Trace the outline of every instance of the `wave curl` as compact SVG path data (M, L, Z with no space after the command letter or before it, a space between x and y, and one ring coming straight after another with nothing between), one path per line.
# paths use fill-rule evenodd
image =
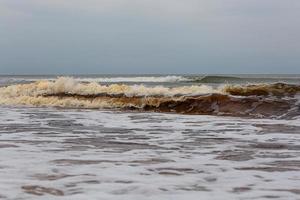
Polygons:
M0 104L11 105L50 106L55 106L67 108L97 108L124 109L148 111L190 114L226 115L235 116L275 117L283 116L287 117L295 116L299 116L300 108L296 97L300 91L300 86L280 83L272 84L246 85L247 86L228 85L217 89L206 85L200 85L176 87L172 88L160 86L151 87L147 87L143 85L127 85L123 84L101 85L95 82L89 83L81 83L72 78L62 77L54 81L45 80L39 81L33 83L13 85L0 88Z

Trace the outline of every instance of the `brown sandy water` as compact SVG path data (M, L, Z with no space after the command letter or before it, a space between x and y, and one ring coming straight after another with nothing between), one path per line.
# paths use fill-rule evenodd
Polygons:
M168 87L161 85L154 86L119 84L115 84L105 85L94 82L88 83L78 82L75 78L62 77L55 80L40 80L35 82L22 84L15 84L4 87L0 87L0 105L24 105L40 107L82 108L109 109L115 109L158 112L171 113L205 115L241 116L246 116L254 118L272 118L291 119L300 115L300 105L299 101L300 91L300 85L283 83L278 83L268 84L264 83L252 85L220 85L216 88L209 85L192 85Z

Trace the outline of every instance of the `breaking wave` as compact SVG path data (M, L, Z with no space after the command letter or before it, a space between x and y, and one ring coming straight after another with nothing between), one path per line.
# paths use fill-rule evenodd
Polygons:
M224 115L237 116L272 117L292 117L299 116L300 110L297 97L300 91L300 86L280 83L274 84L270 84L248 85L244 86L238 85L227 85L219 88L215 88L205 85L186 86L170 88L162 86L148 87L141 85L131 85L121 84L101 85L95 82L87 83L81 83L72 78L61 77L54 81L44 80L26 84L13 85L0 88L0 104L10 105L49 106L55 106L67 108L98 108L121 109L175 113L190 114Z
M238 85L229 85L225 87L225 91L230 94L232 95L247 96L254 96L252 95L261 96L271 96L269 95L276 96L294 96L300 92L300 85L287 84L283 83L277 83L273 84L266 84L248 85L244 86Z

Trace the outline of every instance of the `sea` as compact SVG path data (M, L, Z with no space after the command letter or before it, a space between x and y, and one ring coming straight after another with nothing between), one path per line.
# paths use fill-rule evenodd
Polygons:
M0 75L0 199L11 200L43 199L90 200L200 200L267 200L271 199L288 200L300 199L300 75L177 75L119 75Z

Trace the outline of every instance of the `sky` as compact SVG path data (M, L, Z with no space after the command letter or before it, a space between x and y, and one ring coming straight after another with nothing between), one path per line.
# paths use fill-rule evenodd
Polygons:
M0 0L0 74L149 74L208 74L270 73L275 74L286 73L291 74L300 73L300 0L294 0L41 0Z

